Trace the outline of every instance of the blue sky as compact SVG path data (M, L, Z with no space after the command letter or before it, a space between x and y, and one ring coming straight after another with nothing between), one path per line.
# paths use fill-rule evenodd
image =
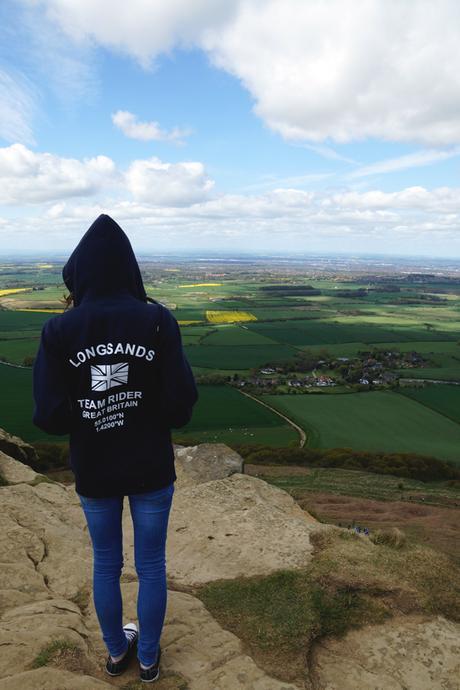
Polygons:
M376 253L459 257L460 75L460 8L453 1L403 0L393 4L378 0L211 0L177 0L166 5L156 0L69 0L5 0L0 6L0 252L69 252L99 212L110 213L128 233L136 250L150 253L194 249L208 250Z

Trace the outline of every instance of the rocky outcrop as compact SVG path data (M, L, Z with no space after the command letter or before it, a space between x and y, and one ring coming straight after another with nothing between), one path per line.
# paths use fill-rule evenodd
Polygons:
M28 466L22 462L18 462L11 457L0 450L0 476L10 485L23 483L34 484L47 479L42 475L37 473Z
M0 537L0 690L48 689L90 690L114 686L104 671L106 653L92 599L92 549L83 512L73 486L38 480L42 477L12 458L3 458L3 475L12 485L0 487L0 508L3 528ZM220 578L250 573L264 573L288 564L302 563L310 557L309 532L317 523L296 505L288 494L257 479L241 474L242 459L225 446L217 449L224 457L223 468L218 468L218 452L206 444L201 455L198 447L178 449L177 466L178 479L171 512L167 555L170 586L186 587ZM179 679L177 689L185 682L190 690L242 689L277 690L296 690L296 686L270 677L245 652L240 639L219 625L199 599L189 593L170 589L162 641L164 652L162 659L163 675ZM123 515L125 565L122 580L125 620L136 620L137 581L133 558L133 533L128 501L126 497ZM40 650L57 640L66 640L78 657L79 674L69 671L68 665L32 668ZM136 667L124 674L124 683L137 678ZM298 549L303 557L294 555Z
M217 479L222 479L234 473L242 473L243 469L243 461L240 455L224 444L211 444L205 443L198 446L185 447L181 446L175 446L176 468L176 472L178 479L178 483L182 487L192 484L196 484Z
M178 490L175 495L170 517L167 550L170 577L174 586L200 584L222 578L268 574L281 568L300 567L307 564L311 558L312 548L309 537L312 529L319 529L318 522L300 508L288 493L259 479L238 472L228 477L187 486Z
M413 616L351 632L342 639L326 639L315 648L311 661L312 678L305 676L305 682L297 685L270 676L255 662L240 639L220 625L193 592L194 585L242 576L267 574L283 568L302 568L312 559L311 532L328 528L300 509L287 492L242 473L241 458L225 446L176 447L177 480L171 513L167 545L168 597L166 617L162 635L162 677L168 690L316 690L432 690L454 690L456 679L455 655L460 638L459 627L439 617L431 620ZM0 542L0 690L94 690L124 686L138 679L135 663L120 679L112 679L104 672L106 653L92 599L92 549L84 516L74 487L48 481L13 459L1 455L0 468L11 485L0 487L0 511L2 518ZM137 579L133 559L133 533L128 501L125 497L123 516L125 564L121 582L125 620L136 620ZM64 650L43 667L36 667L44 647L62 642Z
M38 459L36 451L34 447L24 441L20 438L9 433L0 427L0 451L11 457L23 463L33 465Z
M459 626L439 616L431 620L424 617L415 616L395 619L381 625L351 631L341 640L330 639L316 646L312 661L317 690L381 690L458 690L460 686L460 639Z

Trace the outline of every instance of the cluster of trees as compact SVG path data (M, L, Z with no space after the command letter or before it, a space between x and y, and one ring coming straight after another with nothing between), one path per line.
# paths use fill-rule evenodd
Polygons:
M307 296L320 295L322 294L321 290L309 285L300 285L280 284L278 285L274 285L262 286L259 290L267 292L275 296L284 296L288 295L293 296L301 296L305 295Z
M326 348L322 348L316 352L307 349L297 352L292 358L281 361L267 361L260 367L254 368L250 370L250 375L256 375L260 368L265 368L269 367L276 368L279 373L302 372L310 371L317 366L319 360L323 360L328 363L332 356Z
M430 456L420 455L413 453L392 453L359 451L348 448L320 449L304 448L278 448L261 445L240 444L231 446L248 462L254 464L266 464L297 465L309 467L334 467L352 470L358 470L419 480L425 482L445 480L460 480L460 469L445 461Z
M368 296L368 292L366 288L358 288L350 290L345 289L339 290L334 294L340 297L353 298L360 298Z
M203 385L223 385L233 380L238 380L238 374L236 373L232 376L233 375L228 375L210 372L205 374L199 374L195 376L196 382Z
M460 479L460 469L445 461L429 456L420 455L413 453L391 453L358 451L347 448L320 449L291 447L275 447L257 444L228 444L243 457L244 461L253 464L265 464L294 465L308 467L328 467L362 471L417 480L425 482L450 480L456 484ZM34 442L33 445L37 452L38 460L31 465L35 471L45 473L50 470L69 468L69 446L67 442ZM180 431L174 438L174 443L180 445L198 445L202 440L189 438L180 438Z

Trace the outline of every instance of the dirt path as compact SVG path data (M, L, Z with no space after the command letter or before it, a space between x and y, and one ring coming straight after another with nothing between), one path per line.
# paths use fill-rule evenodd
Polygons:
M0 359L0 364L2 364L6 366L14 367L15 368L30 369L33 367L27 367L23 365L15 364L10 362L2 361Z
M266 407L286 421L290 425L299 433L300 438L299 447L304 447L306 440L306 435L305 431L292 420L271 406L252 395L239 389L237 389L240 393L262 405Z

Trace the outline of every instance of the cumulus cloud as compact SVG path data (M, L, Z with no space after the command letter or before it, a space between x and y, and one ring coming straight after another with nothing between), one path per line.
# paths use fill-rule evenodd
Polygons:
M61 157L50 153L36 153L21 144L0 148L0 204L33 204L59 201L73 197L85 197L103 193L122 198L131 196L134 200L160 206L186 206L207 199L214 183L208 176L201 162L166 163L157 158L134 160L125 171L117 167L112 159L103 155L81 160ZM50 212L55 214L65 207L57 203Z
M48 153L36 153L21 144L15 144L0 149L0 203L9 204L16 204L39 203L66 197L93 195L102 188L115 173L115 166L112 160L105 156L98 156L81 161L70 158L64 158Z
M289 140L340 143L369 138L443 146L460 142L460 120L458 116L460 101L460 4L455 0L401 0L395 3L384 0L328 0L324 2L307 2L303 0L177 0L167 3L157 0L97 0L39 0L47 9L49 16L74 38L94 40L99 44L130 54L146 65L160 53L170 51L175 47L198 47L208 52L215 65L234 75L253 96L255 112L273 129Z
M176 127L169 131L161 128L158 122L154 121L146 122L139 121L136 115L128 111L119 110L112 114L112 122L118 128L129 138L144 141L169 141L177 143L183 143L183 139L190 134L189 130L183 129Z
M129 167L125 176L127 187L137 201L147 202L162 206L186 206L204 200L212 188L214 183L206 174L203 164L198 162L165 163L155 157L145 160L136 160Z
M128 3L122 0L33 0L38 4L45 7L49 18L57 22L67 34L78 40L93 40L100 44L132 55L147 67L159 53L168 52L176 46L189 47L199 43L205 31L212 27L222 26L230 19L241 0L173 0L167 3L160 0L132 0Z
M460 54L457 48L460 35L460 5L454 0L441 0L435 5L429 0L403 0L394 3L383 0L330 0L320 3L301 0L268 0L262 3L252 0L242 4L237 17L222 30L210 30L204 44L217 65L237 76L256 99L255 110L271 127L289 139L345 142L367 138L401 141L420 141L432 144L447 144L460 141L460 123L458 119L460 76Z
M323 200L323 205L338 208L394 209L402 211L406 209L422 212L455 213L460 213L460 188L442 187L433 190L429 190L421 186L413 186L394 192L384 192L380 190L372 190L360 193L351 191L333 195Z
M122 197L96 197L91 202L72 199L46 205L36 216L7 221L0 229L1 246L14 246L16 235L28 236L27 246L36 246L38 236L42 247L45 237L56 249L79 238L81 232L101 212L109 213L130 233L135 247L145 250L159 250L209 248L213 245L230 250L252 250L260 254L268 250L293 251L331 251L331 241L336 251L399 253L413 255L415 245L419 254L452 256L460 250L460 189L443 187L431 191L421 187L411 187L390 194L377 189L366 192L308 192L291 188L281 188L261 194L221 194L186 205L178 205L173 195L159 204L158 199L136 198L126 194Z
M366 191L308 191L296 188L294 184L256 193L224 194L216 191L201 162L168 163L156 158L135 160L125 169L121 169L107 156L98 156L83 160L64 158L48 153L35 153L20 143L0 149L0 203L39 206L25 222L25 210L17 220L5 218L0 228L1 246L14 246L16 234L32 247L39 241L56 249L64 239L63 228L80 228L102 212L107 212L132 227L145 244L163 242L163 248L208 246L213 242L230 249L281 250L330 249L331 238L337 250L346 251L352 247L358 252L383 249L411 253L415 242L418 251L435 247L437 252L454 253L457 246L460 250L460 188L442 187L430 190L418 185L392 192L373 189Z

